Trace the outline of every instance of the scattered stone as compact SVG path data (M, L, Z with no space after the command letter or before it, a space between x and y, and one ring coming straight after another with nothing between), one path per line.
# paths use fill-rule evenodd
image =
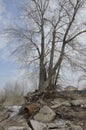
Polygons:
M71 103L71 105L76 106L80 106L85 104L85 101L80 99L76 99L78 100L73 100L69 103Z
M27 128L25 127L13 126L10 127L3 130L31 130L28 126ZM1 130L1 129L0 128L0 130Z
M41 122L50 122L54 120L56 115L54 111L50 108L47 106L45 106L41 108L39 112L39 113L34 116L34 119Z
M80 91L65 91L57 92L53 91L47 92L42 92L38 91L30 94L29 100L31 96L31 100L23 105L21 108L24 108L25 112L21 114L17 112L19 112L20 106L15 106L7 107L4 109L0 111L0 130L33 130L31 129L33 126L34 129L35 130L47 130L51 129L56 130L85 130L86 128L86 91L85 93ZM30 127L30 126L31 123L32 127ZM29 125L29 120L30 122L30 124ZM36 96L36 101L35 99Z
M60 104L56 104L50 107L53 109L57 108L63 104L61 102Z
M60 98L56 98L52 101L50 102L54 105L55 104L62 104L60 103L65 102L65 99Z
M18 117L13 118L15 119L11 119L7 118L9 119L3 121L2 123L1 121L1 126L5 129L3 130L24 130L26 128L26 130L30 130L28 129L27 128L29 128L25 119L22 117L16 116ZM17 128L18 128L19 129L17 129ZM21 128L22 129L20 129L20 128Z
M69 101L66 101L62 103L63 106L70 107L71 105Z
M82 108L86 108L86 104L82 104L81 106Z
M84 129L80 126L72 124L71 123L68 129L69 130L82 130Z
M66 102L59 103L52 106L50 107L53 109L57 108L63 105L63 106L70 107L71 105L68 101L64 101Z
M0 122L1 122L9 118L10 117L10 113L6 111L4 113L3 111L0 115Z
M21 107L22 106L8 106L10 107L6 106L5 108L12 112L18 112Z
M0 124L0 130L4 130L4 126L3 128Z
M46 124L33 120L30 120L31 123L34 129L35 130L44 130L42 129L46 127Z

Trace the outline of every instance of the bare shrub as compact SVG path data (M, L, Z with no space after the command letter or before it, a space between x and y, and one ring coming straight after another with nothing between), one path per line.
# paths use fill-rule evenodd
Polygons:
M3 105L19 105L23 103L23 97L22 86L20 86L20 85L16 80L16 82L12 84L12 83L9 82L7 83L6 84L3 91L1 92L0 97L0 104Z

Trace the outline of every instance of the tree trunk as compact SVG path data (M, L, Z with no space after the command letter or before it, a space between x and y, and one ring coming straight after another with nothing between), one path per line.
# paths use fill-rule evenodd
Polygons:
M47 77L46 74L46 70L45 66L41 63L40 62L40 66L39 79L39 88L40 90L43 89L43 86L45 82Z
M45 50L44 52L45 46L44 48L45 44L44 31L44 20L43 15L42 13L41 26L41 52L40 59L39 72L39 89L42 89L44 82L46 79L46 69L44 63L44 58Z

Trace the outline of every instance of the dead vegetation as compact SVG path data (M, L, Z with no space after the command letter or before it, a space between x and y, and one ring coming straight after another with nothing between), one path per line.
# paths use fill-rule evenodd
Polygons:
M6 106L15 105L19 105L23 103L24 101L23 97L22 86L21 87L18 83L10 84L12 83L8 83L5 85L5 89L4 87L3 91L0 92L0 104L1 106L5 106L8 105Z

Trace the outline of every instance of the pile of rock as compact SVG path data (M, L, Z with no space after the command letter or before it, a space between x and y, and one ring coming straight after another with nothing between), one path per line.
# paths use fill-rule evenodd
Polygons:
M14 107L7 108L2 112L0 114L0 130L86 130L86 95L83 95L83 97L78 95L76 99L70 98L74 96L72 95L71 94L69 98L68 92L67 94L60 92L53 91L55 92L50 91L48 92L39 92L29 93L26 98L25 96L26 101L21 108L19 106L16 110L12 108Z

